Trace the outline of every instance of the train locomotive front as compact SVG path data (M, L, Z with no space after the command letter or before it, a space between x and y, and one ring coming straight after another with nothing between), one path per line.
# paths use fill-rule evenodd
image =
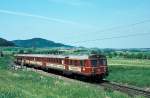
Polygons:
M106 56L102 55L91 55L87 57L89 58L85 60L85 63L83 68L82 69L82 74L83 74L87 77L91 78L93 80L100 80L106 77L107 75L108 77L108 69Z
M38 68L52 69L55 70L65 73L69 73L73 75L81 75L85 77L94 79L95 80L99 80L104 78L108 75L108 71L107 60L105 56L101 55L94 55L86 56L88 55L80 56L71 56L55 55L51 55L33 54L18 54L16 55L15 56L15 63L20 64L18 65L30 66Z

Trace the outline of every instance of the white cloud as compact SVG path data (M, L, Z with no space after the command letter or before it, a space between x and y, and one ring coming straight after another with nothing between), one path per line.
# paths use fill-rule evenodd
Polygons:
M30 17L36 18L44 20L48 20L49 21L62 23L69 24L78 25L80 24L72 21L70 21L61 19L49 17L39 15L27 13L22 12L18 12L7 10L0 9L0 13L8 14L13 15L21 16Z

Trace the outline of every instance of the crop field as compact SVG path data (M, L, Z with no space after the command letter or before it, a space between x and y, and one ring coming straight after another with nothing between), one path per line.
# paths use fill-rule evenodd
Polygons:
M104 91L101 87L98 87L94 85L81 82L68 81L54 77L50 77L39 74L31 71L23 70L12 70L8 68L9 62L10 57L2 57L4 58L0 58L0 98L130 98L129 96L120 92L116 91L108 90ZM144 98L138 96L135 98Z
M108 80L118 82L120 83L132 85L142 87L146 89L149 89L150 91L150 60L144 60L132 59L134 60L130 59L108 59L108 63L110 71L110 73L108 77L107 78Z
M120 65L130 66L141 67L139 66L144 67L150 67L150 60L142 59L132 59L118 58L113 58L109 59L108 57L108 64L111 65L117 65L121 66Z

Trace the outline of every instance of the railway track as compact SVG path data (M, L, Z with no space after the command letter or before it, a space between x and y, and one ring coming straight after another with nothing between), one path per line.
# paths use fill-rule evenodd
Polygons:
M80 81L92 84L103 87L103 88L107 90L107 89L119 91L124 93L128 94L128 95L133 97L139 95L143 96L147 98L150 98L150 91L147 91L143 89L136 87L132 86L128 86L116 83L117 82L112 82L105 80L104 80L99 83L96 82L95 84L95 82L83 81L79 79L76 80L80 80ZM45 71L40 69L36 69L28 67L28 69L32 70L33 71L37 72L41 74L49 76L60 77L60 75L61 74L59 74L52 72L53 73L45 72ZM70 77L68 78L68 77L64 77L64 75L61 75L61 78L62 77L66 79L67 78L68 79L73 79L71 80L75 79ZM17 67L19 67L18 65ZM50 74L52 75L49 75Z
M150 98L150 91L147 91L137 87L132 86L128 86L120 84L113 82L108 81L104 81L98 85L105 87L103 88L115 90L128 94L128 95L133 97L134 96L141 95L147 98Z

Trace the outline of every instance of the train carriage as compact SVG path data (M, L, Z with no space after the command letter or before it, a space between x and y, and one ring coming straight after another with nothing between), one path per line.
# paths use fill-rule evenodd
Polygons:
M24 65L28 66L44 68L56 70L62 71L64 73L74 74L81 75L87 77L91 77L95 79L101 79L108 75L108 71L107 60L105 56L101 55L93 55L87 56L89 55L75 56L71 55L67 56L61 55L51 55L33 54L17 54L19 55L15 55L15 63L19 64L20 65Z

